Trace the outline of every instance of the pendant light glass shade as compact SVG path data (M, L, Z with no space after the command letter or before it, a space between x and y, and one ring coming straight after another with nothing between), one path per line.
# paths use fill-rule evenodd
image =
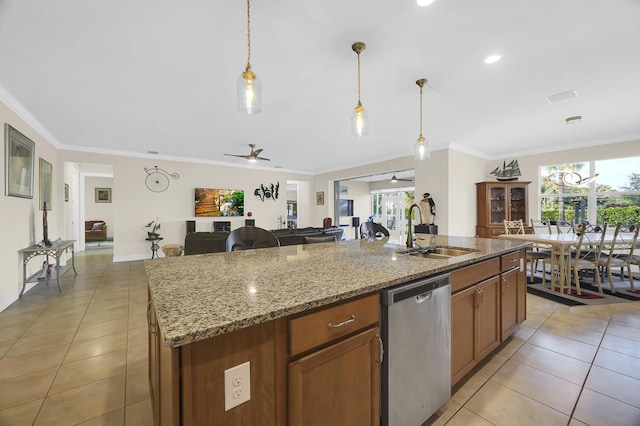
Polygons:
M366 111L359 102L355 109L351 112L351 127L353 136L360 137L367 135L369 131L368 116Z
M420 88L420 133L419 137L414 144L414 153L415 159L419 161L424 160L430 157L430 151L428 142L423 136L423 106L422 101L423 87L427 80L428 79L420 79L415 82Z
M416 141L414 145L414 151L415 159L419 161L424 160L430 157L430 151L429 147L428 142L425 138L421 136Z
M242 112L248 114L254 114L262 112L262 86L261 82L248 66L246 70L238 77L237 84L237 109Z
M366 48L366 44L362 42L357 42L352 45L352 50L357 54L358 60L358 102L351 115L351 130L354 137L362 137L367 135L369 131L369 122L367 113L360 100L360 53Z
M251 51L250 0L247 0L247 64L244 72L239 77L237 81L237 109L246 114L256 114L262 112L262 86L260 81L251 69L250 58Z

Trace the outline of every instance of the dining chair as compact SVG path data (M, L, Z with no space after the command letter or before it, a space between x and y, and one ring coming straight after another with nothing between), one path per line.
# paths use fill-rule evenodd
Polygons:
M387 236L389 236L389 231L383 225L373 222L363 222L360 226L361 239L369 239Z
M533 280L533 272L537 270L538 262L542 260L542 284L546 284L546 266L547 260L551 265L551 274L554 270L551 253L551 246L546 244L541 244L537 243L533 245L532 249L527 251L527 256L531 258L532 268L531 280ZM551 234L551 228L549 220L531 220L532 229L534 234Z
M574 231L574 226L572 222L566 221L556 221L556 229L558 234L571 233L575 232Z
M545 269L544 264L544 259L550 257L550 254L544 254L539 252L535 250L527 250L526 255L526 260L530 267L529 282L533 282L534 277L534 273L537 268L537 263L539 260L543 260L543 270ZM513 234L518 235L525 235L524 222L520 219L513 221L504 220L504 226L505 234L509 235ZM546 281L545 274L543 274L543 285Z
M230 232L226 240L226 251L228 252L252 249L274 247L279 247L280 245L279 240L270 232L262 228L251 226L244 226L236 229Z
M585 270L593 270L594 280L597 285L599 293L603 293L602 288L599 270L599 260L603 249L607 226L606 224L597 226L597 232L594 227L592 232L583 232L587 227L583 224L575 227L579 237L575 250L575 254L569 258L569 266L573 273L577 294L581 295L579 276L579 272ZM570 291L570 280L567 280Z
M628 227L623 226L619 222L615 229L613 240L609 247L609 254L602 253L598 261L598 265L604 272L606 271L609 282L611 293L615 292L611 269L620 267L621 275L621 281L624 281L624 269L626 266L628 272L631 291L635 291L631 267L634 256L634 251L637 240L640 227L640 223L636 225L632 225ZM635 256L636 258L640 258L640 256Z
M509 235L512 234L520 235L521 234L525 234L524 225L522 219L511 221L505 220L503 221L504 225L505 234Z

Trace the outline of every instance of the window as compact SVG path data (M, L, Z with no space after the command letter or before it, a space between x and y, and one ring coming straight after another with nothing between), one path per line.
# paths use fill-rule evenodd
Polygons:
M576 163L560 164L540 167L541 196L541 217L552 221L563 220L570 221L575 223L587 220L592 223L599 223L606 222L612 224L619 222L628 223L635 223L640 222L640 157L627 158ZM585 185L577 186L570 185L578 175L584 178L598 174L597 178Z

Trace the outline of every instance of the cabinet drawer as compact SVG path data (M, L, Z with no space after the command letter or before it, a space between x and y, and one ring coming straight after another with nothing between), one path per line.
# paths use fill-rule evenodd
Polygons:
M520 266L519 265L519 259L520 257L519 252L514 252L512 253L506 254L501 256L500 259L501 267L501 271L506 271L514 267Z
M488 278L499 274L500 270L500 259L497 257L492 259L473 265L453 271L451 273L451 292L454 293L465 288Z
M369 326L378 323L380 310L379 301L379 295L375 294L367 297L343 303L289 320L290 349L290 355L293 356Z

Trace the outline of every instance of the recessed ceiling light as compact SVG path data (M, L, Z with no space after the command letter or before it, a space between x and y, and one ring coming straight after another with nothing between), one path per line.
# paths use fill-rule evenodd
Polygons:
M427 6L433 3L435 1L433 0L417 0L417 4L420 6Z
M498 55L492 55L485 58L484 62L487 64L491 64L496 62L500 60L502 56Z

